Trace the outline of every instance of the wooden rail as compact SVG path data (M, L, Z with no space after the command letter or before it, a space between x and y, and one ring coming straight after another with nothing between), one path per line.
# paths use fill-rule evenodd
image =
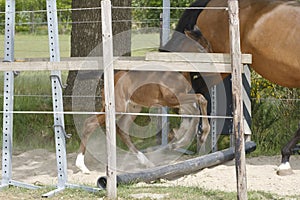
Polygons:
M167 53L153 52L146 54L146 57L114 57L113 65L115 70L125 70L148 71L181 71L196 72L219 73L232 73L230 54L210 53ZM50 62L49 59L39 58L20 58L13 62L4 62L0 63L0 71L29 71L74 70L103 70L103 57L72 57L70 58L62 58L60 62ZM252 56L249 54L242 54L242 63L247 64L251 64L252 60Z

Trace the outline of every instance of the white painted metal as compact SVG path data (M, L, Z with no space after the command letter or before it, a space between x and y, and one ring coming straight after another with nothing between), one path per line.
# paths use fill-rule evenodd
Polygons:
M14 71L5 71L4 74L4 89L3 120L3 136L2 159L2 179L0 188L8 187L9 185L31 189L36 189L40 187L29 184L16 181L12 180L12 160L13 138L13 115L12 110L13 112L14 98ZM6 0L5 26L4 53L4 62L14 62L14 38L15 16L15 0Z
M67 188L76 188L94 192L99 190L97 189L78 185L68 184L67 169L66 141L66 138L70 136L68 136L65 131L64 119L63 106L63 87L61 79L61 70L52 70L51 73L52 97L53 107L54 127L55 141L56 153L57 171L58 175L57 178L58 180L57 187L58 188L43 195L43 197L51 197ZM56 0L46 0L47 11L48 33L49 45L50 59L50 63L59 63L60 61L59 39L58 28L57 11Z
M217 120L216 118L212 118L210 122L211 124L211 144L212 152L216 152L218 150L217 143L218 138L217 127ZM211 89L211 94L210 92L211 98L211 114L212 116L216 116L217 114L217 86L213 86Z
M163 46L168 42L170 33L170 0L163 0L163 4L164 10L163 8L162 18L161 45ZM161 119L161 126L158 128L161 128L161 145L167 145L168 143L168 138L169 128L167 124L168 124L168 118L167 116L163 116ZM163 107L160 109L162 114L167 114L168 112L168 107Z
M246 141L250 141L251 139L251 133L252 135L251 126L251 103L250 94L250 90L248 91L246 90L251 88L251 72L248 66L246 65L244 68L244 72L243 77L245 84L247 84L250 86L246 88L245 89L245 85L243 88L243 92L242 94L244 106L246 110L246 112L248 112L250 118L248 119L245 118L244 120L245 138Z
M8 186L10 181L12 177L12 156L13 120L13 114L8 112L13 110L14 81L14 76L12 71L4 72L4 97L3 112L4 110L3 117L3 131L2 164L2 186ZM5 26L5 45L4 62L13 62L14 58L14 38L15 8L15 0L7 0L6 3Z
M170 33L170 0L163 0L163 6L164 10L163 8L162 21L162 39L161 44L164 45L166 44L169 39Z
M66 139L64 133L65 132L64 127L64 115L61 113L63 110L62 88L61 84L61 72L56 70L51 72L52 97L54 116L53 114L54 120L55 146L56 146L56 156L58 177L57 190L54 192L52 192L53 196L57 192L65 189L67 182L67 171L66 148ZM60 57L58 27L57 13L56 0L46 0L47 12L48 32L49 46L50 58L50 62L60 62ZM43 196L52 196L50 191L50 193Z

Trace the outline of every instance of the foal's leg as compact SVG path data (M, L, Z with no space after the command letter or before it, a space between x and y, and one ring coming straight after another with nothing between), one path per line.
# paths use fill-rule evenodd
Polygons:
M201 94L181 94L177 96L178 101L181 107L185 110L182 111L189 114L194 114L195 112L196 111L200 111L191 104L195 103L199 105L201 113L199 114L205 115L203 116L207 115L207 101L203 95ZM192 119L191 120L185 119L184 118L183 123L178 131L182 131L177 133L177 135L181 135L185 133L180 133L185 130L186 130L190 133L196 133L196 126L192 125L196 122L200 122ZM205 142L210 131L210 127L209 122L207 117L202 117L202 133L200 139L200 144L202 144ZM181 140L182 141L178 141L172 144L172 147L178 148L187 142L186 141L183 137ZM185 126L190 126L189 128L185 128ZM169 100L173 100L175 98L173 98ZM188 134L189 136L190 138L190 134ZM193 128L194 130L191 129Z
M98 126L102 126L105 122L105 115L95 115L85 120L83 130L83 132L80 145L79 152L76 159L76 165L83 173L88 174L90 173L89 169L86 166L84 162L84 158L86 150L86 146L89 138L90 136L95 130Z
M174 143L170 144L172 149L175 149L183 147L189 144L194 137L196 132L197 127L199 123L199 118L192 117L183 117L179 129L173 129L173 131L175 135L176 140ZM191 115L196 114L200 111L199 110L196 106L195 104L189 103L190 104L186 104L180 105L180 114L187 114Z
M129 130L132 123L136 117L136 116L123 115L118 121L117 126L117 132L122 140L124 144L126 144L129 149L132 153L136 155L141 164L142 164L148 167L154 167L154 165L143 153L138 150L134 144L133 144L129 135Z
M282 148L281 152L282 156L282 160L280 166L278 167L277 174L280 175L288 175L293 173L293 172L289 163L289 159L291 154L292 154L292 150L300 140L300 127L296 132L293 138L287 143L285 147Z
M188 103L192 103L197 102L200 108L201 114L204 116L208 115L207 114L207 101L203 95L198 93L199 94L188 94L180 95L179 98L180 102ZM202 117L202 132L201 136L199 140L200 144L206 143L205 142L210 131L210 125L207 117Z

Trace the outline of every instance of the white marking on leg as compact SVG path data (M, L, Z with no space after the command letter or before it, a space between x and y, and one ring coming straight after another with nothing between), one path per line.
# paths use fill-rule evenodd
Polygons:
M293 174L293 171L289 163L290 162L284 162L286 163L281 163L281 164L278 168L276 173L278 174L276 175L284 176Z
M138 152L137 155L138 160L142 163L140 164L142 164L148 167L154 167L155 166L142 152Z
M287 170L291 169L290 163L288 162L284 162L286 163L281 163L279 167L278 166L278 170Z
M76 163L75 163L78 168L82 171L82 173L86 174L90 174L90 170L85 166L84 160L84 156L81 152L80 155L79 153L76 159Z

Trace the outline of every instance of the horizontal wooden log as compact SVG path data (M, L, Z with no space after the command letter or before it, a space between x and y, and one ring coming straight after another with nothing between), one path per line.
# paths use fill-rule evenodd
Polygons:
M235 151L234 147L232 147L227 149L202 156L174 164L162 166L157 167L143 170L143 171L131 173L121 174L117 175L117 180L118 184L130 184L140 182L148 182L163 178L168 179L173 179L171 178L182 176L193 173L205 168L215 166L230 160L234 159L235 155ZM253 141L249 141L245 143L245 149L246 153L250 153L256 149L256 145ZM106 176L98 178L97 184L99 188L106 188Z
M137 57L115 57L113 65L115 70L124 70L147 71L179 71L194 72L217 73L231 73L231 67L230 62L227 62L227 54L218 54L218 56L213 56L221 58L219 60L217 59L213 62L207 62L207 58L200 61L195 62L195 58L193 61L186 60L184 59L172 62L168 61L158 60L156 61L152 60L148 60L151 58ZM0 71L40 71L63 70L103 70L102 58L91 57L81 58L63 58L60 62L51 62L47 59L17 59L16 62L4 62L0 63ZM191 59L196 54L191 53L187 53ZM206 54L201 56L204 57L210 54ZM221 62L222 58L226 63ZM166 53L158 53L159 55Z

